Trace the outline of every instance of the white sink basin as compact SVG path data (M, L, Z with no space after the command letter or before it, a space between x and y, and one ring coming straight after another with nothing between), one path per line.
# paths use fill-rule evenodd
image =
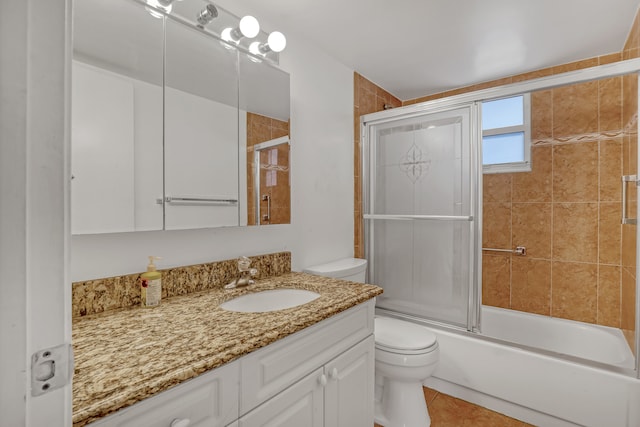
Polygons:
M298 289L274 289L243 295L220 304L220 308L230 311L239 312L265 312L285 309L295 307L312 301L320 297L320 294L310 291Z

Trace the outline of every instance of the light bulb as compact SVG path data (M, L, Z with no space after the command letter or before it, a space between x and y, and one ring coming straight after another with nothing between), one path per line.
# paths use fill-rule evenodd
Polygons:
M240 21L239 25L240 31L244 37L253 38L257 36L260 30L260 26L258 20L252 16L248 15L243 17Z
M254 55L262 55L262 53L260 50L260 42L258 41L254 42L252 42L249 47L249 51Z
M231 33L233 29L229 27L225 28L224 28L221 33L221 37L224 41L228 42L232 42L234 41L231 36Z
M221 45L228 50L232 50L236 49L232 45L237 45L237 41L234 40L231 36L232 30L233 32L232 28L227 28L223 29L220 35L221 39L225 42L221 42Z
M280 31L274 31L269 34L267 42L270 49L274 52L279 52L283 51L286 46L286 38Z
M256 41L251 43L249 47L249 52L254 55L248 55L248 58L252 61L258 63L262 62L262 60L258 58L260 57L264 57L264 55L261 51L260 49L260 45L261 45L259 41Z

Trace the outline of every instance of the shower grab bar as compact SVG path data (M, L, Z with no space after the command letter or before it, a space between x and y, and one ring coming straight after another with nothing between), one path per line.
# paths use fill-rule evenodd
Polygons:
M629 218L626 216L627 206L627 196L626 183L631 182L635 183L636 186L640 185L640 181L638 181L638 175L623 175L622 178L622 218L621 223L626 224L637 225L637 219L633 218Z
M453 216L431 215L399 215L377 214L364 214L363 217L365 219L380 219L403 220L425 220L448 221L473 221L474 217L472 216Z
M522 246L518 246L514 249L504 249L486 248L482 248L483 251L501 252L505 252L512 253L517 255L524 256L526 255L526 247Z
M227 198L205 197L186 197L170 196L166 196L164 200L167 203L202 203L225 204L237 204L239 200L235 199ZM163 199L158 199L158 202L161 203Z

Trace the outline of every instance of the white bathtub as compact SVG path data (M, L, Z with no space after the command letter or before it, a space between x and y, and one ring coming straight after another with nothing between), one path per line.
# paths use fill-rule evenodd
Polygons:
M551 427L584 426L595 427L640 427L640 381L631 375L632 357L621 334L617 336L608 328L591 327L581 323L483 306L482 316L483 335L428 326L437 336L440 348L440 363L434 375L425 382L426 386L497 411L538 426ZM551 352L563 353L604 363L616 364L618 368L608 369L573 358L561 357ZM520 344L508 344L501 340L513 341ZM536 347L545 350L534 350L525 346ZM493 336L485 336L485 330Z
M527 346L573 356L628 369L634 369L635 360L632 352L621 330L602 326L504 309L487 306L482 306L481 325L482 335Z

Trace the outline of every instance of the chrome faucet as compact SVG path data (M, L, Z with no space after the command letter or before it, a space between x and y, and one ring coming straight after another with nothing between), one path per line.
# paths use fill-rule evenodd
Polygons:
M239 276L234 280L228 284L223 288L228 289L232 289L249 285L256 283L253 279L257 274L258 270L254 268L250 268L251 261L247 256L243 256L238 258L238 264Z

